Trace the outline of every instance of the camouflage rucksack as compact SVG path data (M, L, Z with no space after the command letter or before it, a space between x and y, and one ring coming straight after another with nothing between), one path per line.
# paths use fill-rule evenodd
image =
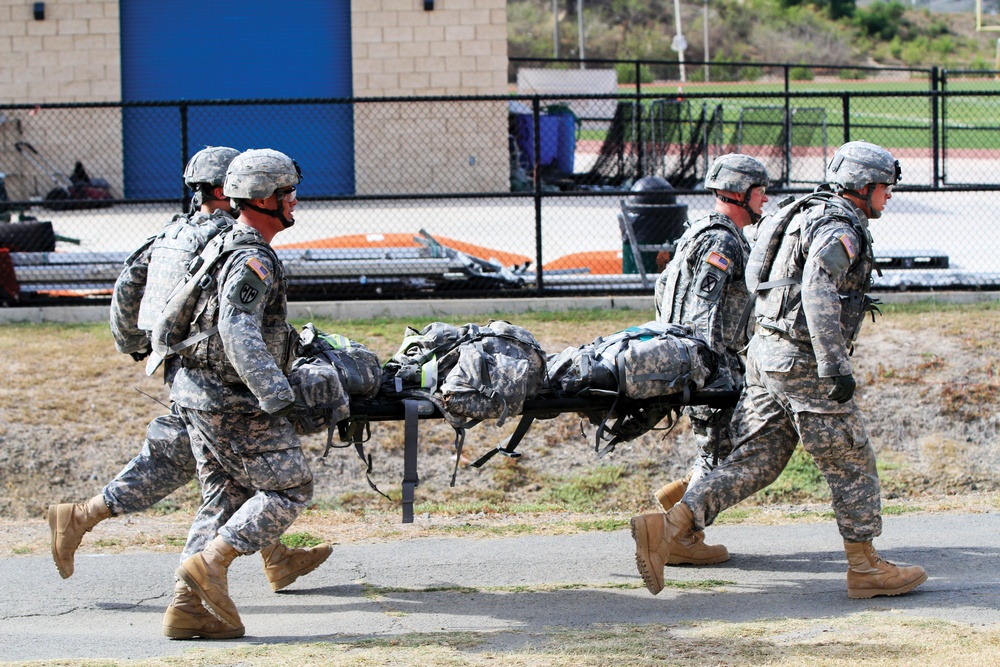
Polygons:
M279 260L271 247L262 241L258 235L249 233L236 233L229 227L212 236L196 255L182 267L184 271L156 315L151 328L151 340L152 352L147 360L146 373L151 376L165 359L178 354L196 358L195 345L219 332L217 324L192 334L192 325L208 307L208 301L202 295L214 293L216 288L214 272L224 258L233 252L249 248L257 248L269 253L275 266L280 266ZM229 215L221 214L230 220Z
M296 355L288 379L295 395L296 405L292 420L299 434L311 434L327 428L332 437L332 429L337 423L350 416L351 399L370 400L378 391L382 374L380 361L377 355L363 345L338 334L328 334L318 331L311 322L303 326Z
M714 368L714 360L704 341L694 335L690 327L652 321L626 329L606 337L598 337L593 343L576 348L568 348L561 353L548 357L549 383L562 396L575 396L585 391L612 392L634 399L642 399L701 389Z
M190 265L201 253L211 239L234 224L233 217L218 210L210 216L197 215L193 216L178 215L145 243L137 253L149 248L149 255L146 284L139 310L138 327L151 332L157 319L177 285L182 282L189 271Z
M560 398L593 395L609 395L616 397L606 414L586 414L596 426L595 447L601 456L614 449L618 443L632 439L654 428L665 418L669 418L668 429L680 411L676 404L665 404L631 411L621 409L622 398L639 400L683 394L680 404L687 404L691 392L702 389L714 369L715 358L703 340L694 335L690 327L652 321L617 332L607 337L599 337L592 343L551 355L548 360L548 383ZM601 443L606 441L607 445L602 450Z
M401 348L384 367L382 394L389 396L428 398L436 405L450 424L457 429L467 428L486 419L497 419L497 425L502 425L508 416L520 414L525 401L540 394L547 384L545 354L534 337L522 327L498 320L483 326L468 324L459 327L439 322L431 323L419 331L408 327Z

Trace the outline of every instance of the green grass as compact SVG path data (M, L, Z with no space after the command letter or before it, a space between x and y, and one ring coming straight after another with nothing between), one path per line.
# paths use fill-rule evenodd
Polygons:
M840 80L836 82L793 81L789 87L790 107L801 109L815 108L824 110L828 145L835 146L843 141L844 113L844 93L858 94L848 96L851 139L862 138L892 148L928 148L933 144L930 132L932 116L928 82L917 80L900 82ZM1000 123L997 119L1000 97L988 93L1000 93L1000 82L990 79L950 82L946 92L962 94L943 99L940 120L945 128L947 148L1000 149ZM683 91L683 97L691 103L691 115L696 121L704 102L709 114L720 104L723 110L723 143L739 143L738 126L742 114L750 107L784 107L784 84L779 82L735 82L690 86ZM745 128L741 143L749 145L767 145L779 141L780 108L772 124L755 124ZM823 146L822 128L816 126L812 132L793 132L792 142L795 146ZM677 84L665 86L643 86L644 105L649 108L650 96L662 95L668 99L678 98ZM580 139L602 141L605 137L605 131L588 129L581 132ZM622 101L634 99L623 94Z
M321 544L324 540L306 532L297 532L283 534L280 541L286 546L292 548L309 548Z
M811 456L799 445L794 452L789 462L777 480L760 492L760 496L768 502L783 503L809 501L822 501L830 499L830 492L825 480Z
M599 506L608 494L611 488L623 482L626 475L625 467L619 465L613 466L603 465L559 483L549 491L549 496L552 501L572 511L585 511L592 510Z

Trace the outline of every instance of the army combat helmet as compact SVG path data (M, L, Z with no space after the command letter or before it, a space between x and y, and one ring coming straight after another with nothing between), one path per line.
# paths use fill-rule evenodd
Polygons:
M228 167L232 160L241 152L236 149L228 147L216 146L203 149L194 154L188 162L183 173L184 183L193 191L192 208L197 209L206 201L214 201L213 189L223 185Z
M279 219L285 229L293 225L294 221L286 218L283 197L278 197L277 209L271 210L262 208L250 203L251 199L265 199L280 190L292 189L301 182L301 170L295 161L283 153L270 149L251 149L240 154L229 164L224 184L224 193L238 205Z
M715 159L705 177L705 188L714 192L717 198L728 203L735 204L749 213L751 223L756 223L762 217L750 208L750 190L755 187L766 187L769 183L769 176L765 167L759 160L744 154L733 153L722 155ZM719 194L720 190L743 193L743 200L739 201Z
M853 141L844 144L836 151L827 169L827 181L835 187L838 194L851 194L865 201L871 218L879 218L882 212L873 210L871 198L876 184L894 185L901 180L901 170L898 160L895 160L889 151L877 145L863 141ZM866 195L860 194L860 190L871 184Z

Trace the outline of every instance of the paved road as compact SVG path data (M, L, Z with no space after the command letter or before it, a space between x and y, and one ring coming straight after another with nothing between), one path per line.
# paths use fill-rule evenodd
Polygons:
M729 583L712 590L667 589L656 598L641 589L600 588L595 585L638 581L628 531L545 537L535 536L504 539L423 539L382 544L338 546L329 562L279 595L270 592L256 556L236 560L230 574L231 591L247 628L247 637L229 644L260 644L331 640L444 631L538 631L554 627L578 628L597 623L652 623L710 620L747 621L787 616L806 619L849 614L871 608L977 625L1000 624L1000 513L973 515L931 515L887 517L884 534L876 544L888 558L926 566L931 579L911 595L856 602L846 598L845 561L833 523L765 527L735 526L709 529L710 541L724 542L735 556L726 564L702 568L669 567L668 580L722 580ZM218 642L166 640L160 633L161 618L171 590L177 555L134 553L121 556L79 556L75 576L61 581L50 559L42 556L0 558L0 661L82 658L135 659L176 655L195 646L217 646ZM455 586L482 588L543 585L588 584L596 586L536 592L386 592L377 597L365 594L369 586L420 589Z

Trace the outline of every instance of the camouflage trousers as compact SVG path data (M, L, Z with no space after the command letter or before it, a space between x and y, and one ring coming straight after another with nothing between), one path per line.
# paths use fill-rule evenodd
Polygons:
M103 488L103 498L114 516L146 510L195 477L196 465L186 427L175 407L170 413L156 418L147 426L146 437L140 453L127 464L115 478Z
M313 489L312 474L293 428L287 419L262 413L212 413L185 408L179 408L187 426L202 488L202 504L189 532L182 559L201 551L217 534L242 554L251 553L275 543L312 499Z
M782 472L800 440L805 450L812 456L831 489L832 503L841 536L849 542L867 542L882 533L880 487L873 450L867 435L862 417L854 401L841 405L826 399L827 385L818 378L814 359L797 359L787 372L762 371L751 346L746 385L730 426L734 447L733 453L694 487L690 487L683 501L692 509L698 530L711 524L719 513L771 484ZM803 410L804 405L813 406L811 410Z
M694 486L728 456L734 448L729 433L729 426L734 414L733 408L715 410L706 406L687 406L683 412L688 416L699 451L690 471L689 489Z

